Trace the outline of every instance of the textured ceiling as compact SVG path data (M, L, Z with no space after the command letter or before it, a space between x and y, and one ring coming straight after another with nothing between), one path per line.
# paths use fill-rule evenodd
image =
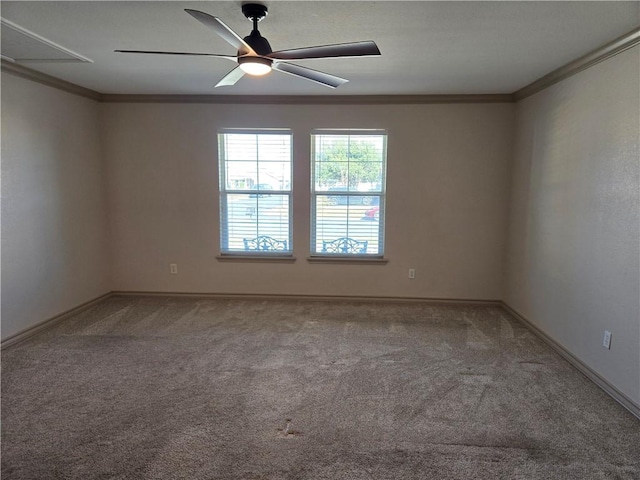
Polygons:
M1 14L3 18L90 59L94 63L27 63L28 67L102 93L136 94L377 95L399 95L512 93L544 75L640 26L640 2L483 2L437 2L421 1L401 2L279 1L261 2L269 6L269 14L259 25L260 31L270 42L274 50L364 40L375 40L382 53L381 57L346 59L309 60L292 62L349 79L348 83L335 90L277 72L261 78L244 77L234 87L213 87L235 65L224 59L199 57L145 56L113 53L115 49L167 50L235 54L233 48L182 10L192 8L217 16L243 37L251 31L251 24L241 14L241 1L176 2L166 1L17 2L1 1Z

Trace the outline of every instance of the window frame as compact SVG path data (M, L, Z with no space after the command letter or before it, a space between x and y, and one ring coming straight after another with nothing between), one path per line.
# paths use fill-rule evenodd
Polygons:
M366 263L367 260L375 262L384 261L385 247L386 188L387 170L387 157L388 131L381 129L313 129L310 135L310 255L310 261L348 261ZM341 136L375 136L382 137L382 166L379 191L340 191L336 195L336 190L322 189L316 189L316 137L324 135ZM378 247L378 253L352 253L348 254L320 252L316 251L317 243L316 227L317 221L317 197L327 195L346 197L349 206L351 197L378 197L378 205L370 204L378 207L378 231L377 235Z
M293 259L293 131L288 128L224 128L217 131L218 170L219 176L219 219L220 223L219 240L220 254L217 259L229 259L247 257L266 260L271 259ZM229 134L265 135L289 135L289 188L285 190L263 190L259 188L245 189L227 189L228 168L223 137ZM288 231L287 244L287 250L270 251L266 250L229 250L228 195L256 195L256 200L266 195L278 195L286 198L288 205L288 218L287 227ZM258 170L260 162L256 155L256 163ZM261 185L257 181L256 186Z

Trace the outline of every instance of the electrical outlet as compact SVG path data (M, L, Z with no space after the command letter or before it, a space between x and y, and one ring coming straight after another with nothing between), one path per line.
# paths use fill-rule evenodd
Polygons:
M178 273L178 269L177 264L170 264L170 273L172 274L176 274Z
M410 268L409 270L408 277L410 279L415 279L415 276L416 272L414 268Z
M605 330L604 332L603 341L603 347L608 349L612 348L610 347L611 343L611 332Z

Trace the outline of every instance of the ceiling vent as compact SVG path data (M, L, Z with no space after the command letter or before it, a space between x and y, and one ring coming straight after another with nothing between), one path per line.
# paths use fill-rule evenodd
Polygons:
M9 61L18 63L39 62L70 62L93 63L93 61L81 55L44 38L7 20L0 18L1 26L1 50L2 58Z

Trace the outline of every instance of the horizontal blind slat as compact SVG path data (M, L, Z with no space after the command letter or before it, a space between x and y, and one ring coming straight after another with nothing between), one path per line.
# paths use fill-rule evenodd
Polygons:
M221 253L246 252L245 240L249 242L261 236L267 236L287 246L282 252L291 253L291 133L280 131L246 131L226 130L218 134L219 144L221 215Z
M366 255L383 255L384 217L386 166L386 135L378 131L337 131L315 130L312 135L312 176L312 216L311 249L313 254L323 254L323 244L345 237L361 242L366 242ZM352 255L363 255L360 251L354 251Z

